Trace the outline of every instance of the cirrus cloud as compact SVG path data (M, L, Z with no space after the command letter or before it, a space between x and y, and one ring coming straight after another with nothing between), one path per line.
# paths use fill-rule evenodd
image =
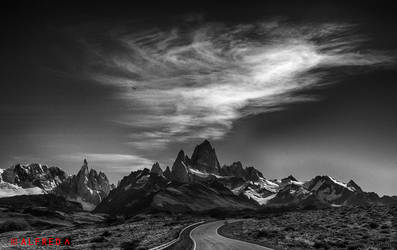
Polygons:
M153 163L152 161L143 157L136 155L123 154L105 153L75 153L71 154L59 155L59 159L67 160L78 163L82 163L84 158L95 167L94 168L105 171L111 170L111 174L114 173L122 173L124 174L134 170L146 168L150 168Z
M395 64L395 57L387 53L367 48L366 42L370 39L357 33L355 25L331 23L315 24L293 24L277 21L269 21L240 25L229 25L217 23L209 23L197 25L182 25L165 29L151 29L142 31L123 29L117 33L112 32L104 39L91 46L92 54L89 70L89 76L97 82L120 88L117 97L130 103L130 112L124 115L117 121L131 128L129 143L138 148L162 147L170 142L201 138L220 139L232 128L234 121L247 116L282 109L285 104L290 103L316 100L313 96L298 95L299 91L330 84L330 71L339 67L351 67L351 71Z

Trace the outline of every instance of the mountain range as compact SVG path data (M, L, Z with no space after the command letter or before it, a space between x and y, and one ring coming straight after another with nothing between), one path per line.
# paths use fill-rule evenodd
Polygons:
M85 158L83 165L77 174L77 175L70 176L57 186L53 191L56 195L62 196L72 201L76 201L81 203L84 209L88 210L92 210L97 205L108 195L110 191L113 186L109 184L107 176L102 172L97 173L95 169L89 169L87 160Z
M234 210L251 209L257 209L263 207L283 207L287 206L300 207L334 207L352 205L386 204L397 203L397 197L384 196L380 198L376 193L365 192L352 180L346 184L329 176L318 176L308 181L299 181L291 175L280 180L265 178L261 172L253 167L243 167L241 162L235 162L230 165L220 166L215 150L208 140L196 146L190 158L182 149L178 154L171 169L167 166L163 172L158 163L154 164L151 169L138 170L123 178L117 187L111 191L107 197L96 207L95 212L133 215L140 212L148 211L195 212L199 213L216 209Z
M97 173L94 169L88 170L88 163L85 159L83 165L77 175L68 176L63 170L57 167L50 167L35 163L27 165L18 164L6 169L0 169L0 197L9 197L21 195L29 195L52 194L63 197L70 201L76 201L82 204L83 208L87 210L91 210L95 208L109 192L113 187L109 182L105 174L101 172Z
M18 164L2 171L0 183L0 197L6 197L20 195L50 194L65 198L70 201L81 203L84 209L100 213L131 215L151 211L165 211L173 213L189 212L202 213L214 210L222 210L235 211L247 209L253 210L265 207L316 207L314 208L381 204L397 204L397 196L387 196L379 197L376 193L363 191L361 187L351 179L347 184L342 182L330 176L317 176L308 181L299 181L291 175L282 179L268 179L260 171L253 167L244 167L240 161L227 165L220 166L215 150L209 141L205 141L196 146L191 156L186 155L183 150L179 151L171 168L167 166L164 171L156 161L150 169L146 168L132 172L123 178L116 187L110 184L105 174L89 168L86 159L77 175L68 176L64 171L57 167L49 167L38 164L22 165Z
M18 195L43 194L47 193L54 189L61 183L67 179L67 174L61 169L57 167L49 167L45 165L35 163L27 165L17 164L7 169L0 169L0 197L8 197Z

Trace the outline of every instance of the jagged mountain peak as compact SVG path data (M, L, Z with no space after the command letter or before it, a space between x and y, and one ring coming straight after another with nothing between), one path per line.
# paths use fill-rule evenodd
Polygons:
M107 177L105 173L101 171L100 170L98 176L102 178L106 178L107 180Z
M263 177L262 173L253 167L244 168L240 161L233 162L230 166L226 165L220 167L215 150L207 139L202 142L202 143L196 146L191 158L188 157L183 150L179 151L171 169L171 173L164 174L166 178L180 182L187 182L194 181L198 179L209 179L218 178L221 176L236 177L248 181L258 181Z
M199 145L199 146L204 147L206 147L210 149L211 148L213 148L210 142L206 139L200 144Z
M220 174L224 176L231 176L241 178L245 180L253 181L257 181L261 179L262 178L264 178L261 172L252 166L244 168L241 162L237 161L238 162L234 162L230 165L223 165L221 169L220 170Z
M357 184L352 180L350 180L347 184L348 187L352 188L356 191L361 192L363 191L359 185Z
M305 188L310 191L320 200L324 203L332 204L336 205L340 205L353 202L357 203L365 200L367 198L358 198L361 192L339 180L331 176L325 175L317 176L310 181L305 184Z
M238 162L234 162L230 165L223 165L220 172L221 172L221 175L228 176L233 176L243 178L245 179L246 177L246 173L240 161L236 161Z
M248 167L246 169L247 176L247 179L253 181L258 181L260 178L264 178L261 172L252 166Z
M231 167L241 169L243 169L243 166L241 162L240 161L236 161L237 162L233 162L231 165Z
M85 159L84 158L83 164L78 173L77 174L78 177L84 179L84 180L94 178L98 178L103 179L107 181L108 180L106 174L101 171L98 172L93 168L90 169L88 165L88 161ZM86 177L88 178L85 178Z
M189 173L188 169L188 165L187 158L185 155L183 150L181 150L178 154L176 159L173 164L172 169L172 179L179 182L187 182L189 181L188 174Z
M83 165L77 174L69 177L53 191L57 194L63 196L71 200L79 201L88 209L92 209L94 205L98 205L105 196L110 192L111 186L106 175L102 172L98 173L95 169L91 168L89 171L88 166L88 162L84 158Z
M47 192L51 190L67 178L67 175L64 171L57 167L49 167L37 163L33 163L27 165L17 164L9 168L2 171L0 180L11 184L16 185L22 188L34 188L36 187L40 189L44 192Z
M196 144L195 151L197 150L198 151L209 151L214 150L214 149L211 144L208 140L204 140L203 142L197 145Z
M216 180L211 180L200 182L195 182L181 183L177 181L170 181L163 177L151 173L146 169L133 172L128 177L124 177L120 184L117 188L110 193L97 207L95 212L116 214L133 215L142 212L154 210L157 211L186 212L203 212L221 208L230 210L253 209L258 206L245 198L235 195L226 187L221 183Z
M295 182L299 181L292 175L289 175L288 177L281 179L281 182L285 183L294 181Z
M87 176L89 173L88 163L86 159L84 159L83 164L77 175L80 176Z
M163 174L167 179L171 179L172 178L172 174L170 169L169 166L167 166L163 173Z
M144 176L146 176L150 174L150 170L147 168L143 168L145 169L141 169L134 171L132 171L128 176L124 176L121 180L119 184L118 183L117 188L122 187L124 187L132 183L134 183L139 179Z
M163 175L163 172L161 168L159 163L157 162L155 163L154 163L151 169L151 173L154 173L159 175Z
M191 166L194 168L204 172L210 173L219 174L220 170L220 166L215 150L212 146L208 140L204 140L202 143L196 146L192 155L191 160Z
M236 161L231 164L220 167L215 150L207 139L200 144L196 146L190 159L183 150L179 151L171 168L167 166L163 173L158 162L153 164L151 170L145 169L133 172L122 180L118 186L97 208L97 212L104 212L134 214L141 211L147 211L151 209L169 211L198 211L206 209L232 207L246 208L250 204L272 206L313 206L317 207L368 203L373 202L379 202L380 198L364 192L355 192L361 190L353 180L346 184L328 175L318 176L307 182L301 182L291 175L285 178L273 181L266 179L260 171L253 167L244 167L240 161ZM394 203L394 199L385 197L385 202Z
M182 161L185 157L184 149L183 151L182 149L178 152L176 160L177 159L181 159Z

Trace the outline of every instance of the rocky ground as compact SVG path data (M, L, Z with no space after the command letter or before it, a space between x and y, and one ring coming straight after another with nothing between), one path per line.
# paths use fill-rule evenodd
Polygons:
M357 207L353 208L347 207L325 209L323 210L311 210L281 213L264 215L259 218L251 219L235 223L225 225L219 231L220 234L231 238L235 238L256 243L276 249L376 249L397 249L397 207L379 206L372 206L370 207Z
M72 241L72 247L62 247L69 249L148 249L169 241L177 237L182 228L197 221L197 219L189 216L172 216L163 214L149 215L139 215L126 220L121 217L115 217L109 218L99 215L93 215L90 213L83 212L79 213L75 213L73 220L62 226L51 227L47 229L34 229L24 220L20 219L7 222L13 226L5 229L14 231L4 232L0 234L0 249L18 249L22 246L13 247L10 242L11 238L48 238L52 237L65 238L70 238ZM23 249L38 249L33 246L31 247L23 247ZM30 227L29 231L20 231L25 227ZM3 221L3 232L5 226ZM46 247L39 247L41 249Z

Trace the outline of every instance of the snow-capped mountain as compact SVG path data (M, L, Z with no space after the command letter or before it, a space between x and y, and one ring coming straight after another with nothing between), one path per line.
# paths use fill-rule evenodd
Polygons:
M154 164L151 170L146 169L133 172L128 176L123 178L116 189L112 190L107 198L106 198L96 207L95 212L134 214L144 211L156 210L178 212L187 212L191 211L200 212L208 211L214 209L226 209L230 210L253 209L258 208L258 203L243 196L237 195L227 186L238 186L247 181L243 178L232 176L223 176L215 151L208 141L204 141L202 144L196 146L191 158L186 155L183 150L179 152L173 164L171 170L167 167L165 171L160 171L158 163Z
M253 167L245 167L239 162L235 162L230 165L220 166L215 150L206 139L204 142L196 146L191 157L187 156L184 151L180 150L171 168L168 167L163 171L158 163L154 164L151 169L138 170L123 178L118 187L110 192L108 196L96 207L95 212L117 213L130 215L145 211L157 210L176 212L202 212L214 209L239 210L244 209L254 209L264 206L278 207L283 206L313 206L317 207L380 203L385 202L394 202L395 198L380 198L376 194L364 192L353 180L346 184L329 176L318 176L309 181L299 181L291 175L280 180L267 178L259 171Z
M64 181L54 189L54 193L61 196L65 197L69 200L76 201L80 202L85 210L90 210L94 209L96 205L100 203L109 193L111 189L111 186L106 176L103 172L99 172L99 174L93 169L89 170L88 163L85 159L83 165L77 175L70 176Z
M19 195L44 194L50 192L57 186L64 181L67 177L66 173L58 167L49 167L45 165L35 163L27 165L18 164L13 166L7 169L1 169L0 174L0 197L7 197Z
M270 200L269 204L272 205L288 206L292 205L296 205L306 201L308 199L312 199L313 197L313 193L306 189L301 185L297 185L297 184L292 183L286 185L281 189L280 189L274 197L274 198Z
M347 184L330 176L317 176L308 182L301 182L293 181L279 190L277 194L269 203L269 205L276 206L294 205L309 206L334 206L357 205L380 204L385 204L389 201L392 203L396 202L390 197L384 195L381 199L376 193L370 192L365 192L351 179Z
M144 211L154 211L188 212L192 211L201 212L219 208L231 210L249 209L253 209L257 206L248 200L235 195L227 188L218 182L212 181L186 183L182 183L169 180L164 176L154 172L152 167L152 170L146 169L135 171L123 178L118 186L95 208L95 212L100 212L132 215Z
M44 190L38 187L24 188L21 187L17 185L6 182L0 182L0 198L4 197L8 197L20 195L29 195L44 194Z
M9 197L21 195L35 195L52 193L66 198L72 201L76 201L81 202L85 209L93 209L109 192L111 187L105 174L101 172L97 173L94 169L88 170L88 163L85 161L83 166L77 175L69 176L61 169L57 167L50 167L35 163L27 165L18 164L6 169L0 169L0 198L5 197Z
M68 176L60 168L43 166L39 164L21 165L19 164L0 172L0 198L18 195L30 195L52 193L72 201L79 201L87 211L93 209L97 212L132 215L143 211L202 212L218 209L234 210L255 209L265 206L276 207L285 206L316 207L373 204L397 204L396 197L383 196L379 197L376 193L364 192L358 184L351 180L347 183L342 182L330 176L317 176L308 181L300 181L291 175L282 179L274 179L266 178L260 171L253 167L243 167L242 163L238 161L228 165L220 166L215 150L208 140L196 146L193 153L190 157L180 150L171 168L167 166L164 171L157 162L149 169L138 170L123 178L115 189L111 186L105 174L88 168L88 163L85 159L80 171L76 175Z

